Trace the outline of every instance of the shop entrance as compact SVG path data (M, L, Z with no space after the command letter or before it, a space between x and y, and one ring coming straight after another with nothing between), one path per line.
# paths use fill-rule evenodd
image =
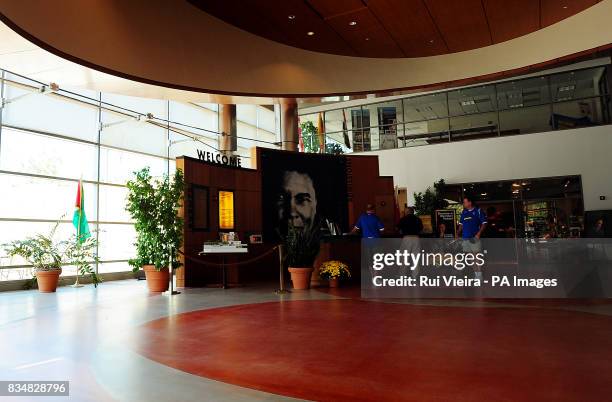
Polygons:
M491 182L482 182L459 184L448 184L445 192L448 201L460 203L464 195L468 194L474 197L479 205L487 214L489 224L485 233L485 237L496 238L557 238L580 237L584 235L584 211L581 178L577 176L564 176L558 177L521 179Z

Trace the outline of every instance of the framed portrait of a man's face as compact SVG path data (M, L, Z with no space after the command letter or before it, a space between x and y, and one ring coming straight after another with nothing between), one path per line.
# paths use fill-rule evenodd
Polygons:
M291 153L273 150L261 150L262 188L264 241L277 241L287 230L290 225L299 230L328 230L333 227L346 230L347 218L346 158L338 155L304 154Z

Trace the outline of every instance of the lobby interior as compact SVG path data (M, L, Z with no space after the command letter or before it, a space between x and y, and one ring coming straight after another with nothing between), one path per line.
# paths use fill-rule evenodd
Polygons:
M133 401L604 401L612 394L612 279L612 101L612 0L347 0L83 1L0 0L0 400ZM419 239L418 248L464 246L466 198L486 214L481 234L489 252L483 271L466 269L457 277L491 279L501 270L516 273L535 260L563 285L556 289L473 290L455 286L448 293L372 291L372 245L361 221L374 209L387 248ZM423 226L415 236L404 233L400 219L415 211ZM37 391L17 386L34 382L67 384L63 392ZM587 257L573 258L582 246Z

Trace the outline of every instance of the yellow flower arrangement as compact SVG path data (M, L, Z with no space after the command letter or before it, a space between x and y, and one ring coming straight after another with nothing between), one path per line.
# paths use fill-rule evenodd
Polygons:
M346 279L350 278L350 272L347 265L340 261L332 260L322 263L319 269L319 274L322 279L334 279L332 278Z

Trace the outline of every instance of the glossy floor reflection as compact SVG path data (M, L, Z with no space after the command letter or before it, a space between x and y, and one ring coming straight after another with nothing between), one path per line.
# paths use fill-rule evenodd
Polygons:
M72 401L192 401L196 400L251 401L289 400L293 397L323 400L445 400L452 399L479 400L599 400L612 391L610 376L612 343L612 305L608 302L424 301L396 301L389 303L359 300L354 290L296 292L280 297L273 293L273 285L260 285L234 289L192 289L173 297L147 294L144 282L127 281L105 283L99 288L61 288L55 295L29 291L0 293L0 380L70 380ZM21 397L19 401L63 400L58 397ZM210 308L238 306L227 310ZM399 385L391 390L389 381Z

